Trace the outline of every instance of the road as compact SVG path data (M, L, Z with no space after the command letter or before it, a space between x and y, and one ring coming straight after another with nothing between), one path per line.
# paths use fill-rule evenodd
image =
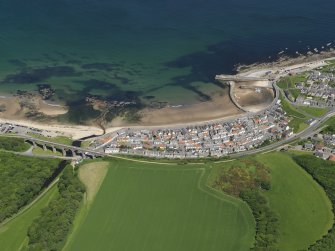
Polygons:
M240 157L255 154L266 151L270 151L295 140L309 137L309 136L313 135L321 124L331 117L335 115L335 111L331 111L326 114L317 120L315 123L299 133L296 134L291 137L284 140L279 141L267 146L262 147L257 149L232 154L228 155L233 158L236 157Z
M317 119L315 123L299 133L295 134L291 137L288 138L263 147L247 151L235 153L228 155L232 158L236 158L259 153L272 150L298 139L306 138L314 134L321 124L331 117L335 115L335 110L329 112L323 116ZM29 136L17 135L17 137L20 137L26 140L32 140L49 145L54 145L52 146L64 148L95 155L101 156L118 157L118 156L111 154L107 154L103 152L84 148L71 146L63 144L56 143L51 141L37 139Z

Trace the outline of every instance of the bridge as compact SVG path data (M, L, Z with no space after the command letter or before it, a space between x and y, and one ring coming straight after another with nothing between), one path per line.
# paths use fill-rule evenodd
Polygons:
M230 81L241 82L258 81L269 81L269 79L268 78L254 77L243 76L235 75L216 75L215 78L216 80L221 81Z
M103 152L95 151L96 150L87 149L79 147L72 146L64 144L56 143L51 141L39 139L27 136L21 135L19 136L24 139L27 143L31 144L34 148L39 147L43 149L45 151L50 150L54 152L54 153L59 152L65 157L68 156L77 157L79 156L83 158L92 158L101 157L107 155Z

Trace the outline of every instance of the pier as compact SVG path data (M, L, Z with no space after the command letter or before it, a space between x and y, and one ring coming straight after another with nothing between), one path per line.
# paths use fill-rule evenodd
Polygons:
M230 81L241 82L258 81L269 81L269 79L268 78L256 77L241 76L237 75L216 75L215 78L216 80L221 81Z

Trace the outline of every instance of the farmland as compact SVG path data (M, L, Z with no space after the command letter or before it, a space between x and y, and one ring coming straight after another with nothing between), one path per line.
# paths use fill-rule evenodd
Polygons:
M76 231L69 240L66 250L139 250L230 250L248 250L252 246L255 234L254 229L255 225L250 209L242 201L223 194L206 186L206 182L210 169L201 164L197 165L193 164L185 165L168 164L164 165L156 163L152 164L123 160L112 160L109 170L93 203L86 217L81 223L77 222Z

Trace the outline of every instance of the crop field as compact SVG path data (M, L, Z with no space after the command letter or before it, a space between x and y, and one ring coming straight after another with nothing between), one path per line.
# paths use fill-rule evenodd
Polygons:
M295 163L289 155L284 153L275 152L275 153L260 154L255 158L271 168L271 189L265 193L269 200L271 209L275 211L279 216L280 234L279 250L300 250L305 249L311 244L322 237L332 226L333 218L330 201L321 187L313 180L311 176Z
M152 164L125 160L112 160L109 170L91 207L85 219L76 224L75 231L70 238L65 249L73 251L98 250L128 250L147 251L172 250L176 251L217 250L233 251L248 250L253 244L255 232L255 223L250 210L244 202L233 198L211 189L205 185L210 170L203 165Z

